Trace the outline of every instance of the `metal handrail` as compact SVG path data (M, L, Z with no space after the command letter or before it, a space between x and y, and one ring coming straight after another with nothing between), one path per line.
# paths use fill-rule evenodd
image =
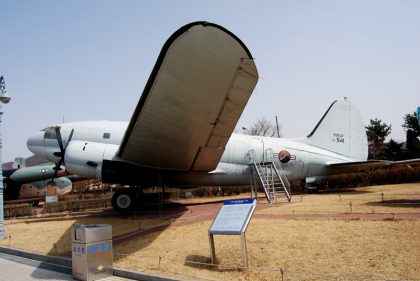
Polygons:
M273 150L270 148L264 151L265 163L260 163L256 161L256 155L254 150L248 150L249 165L255 168L257 174L263 187L264 192L268 201L271 203L276 197L276 191L275 174L281 183L285 194L289 202L291 201L290 183L288 181L284 171L280 166L278 170L275 164L274 159L274 155Z

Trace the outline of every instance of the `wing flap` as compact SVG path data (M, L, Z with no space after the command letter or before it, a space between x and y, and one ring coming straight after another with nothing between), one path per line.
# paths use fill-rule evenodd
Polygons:
M231 85L225 97L224 102L215 120L215 122L211 132L209 132L209 137L205 145L200 147L200 151L191 169L195 171L211 171L215 168L223 153L224 148L230 137L231 133L237 122L238 118L246 104L248 99L244 99L248 94L249 90L254 88L255 84L250 83L253 79L254 74L253 69L254 65L253 61L248 59L249 60L243 60L238 67ZM211 151L216 155L211 155L210 151ZM206 150L206 154L202 152Z
M211 171L215 169L215 168L212 163L218 162L222 156L223 152L224 152L224 148L220 147L202 147L199 152L198 151L197 157L194 162L194 168L192 168L196 171Z

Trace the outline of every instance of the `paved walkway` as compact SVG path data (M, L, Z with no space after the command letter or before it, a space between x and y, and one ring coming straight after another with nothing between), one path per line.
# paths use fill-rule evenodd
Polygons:
M0 281L8 281L12 280L16 281L39 280L53 280L62 281L73 280L72 275L71 268L63 267L32 260L2 253L0 253ZM101 280L105 281L126 281L131 280L120 277L112 276Z

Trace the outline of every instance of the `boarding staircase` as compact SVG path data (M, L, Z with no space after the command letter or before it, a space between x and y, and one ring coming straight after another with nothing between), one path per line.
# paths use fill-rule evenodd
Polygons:
M258 161L254 150L250 150L248 153L249 164L251 173L251 188L252 192L256 194L257 190L257 183L259 182L262 186L266 197L269 203L274 203L280 201L278 200L286 198L289 203L291 199L290 185L284 171L280 165L276 166L273 157L273 153L272 149L267 149L263 158L265 158L262 162Z

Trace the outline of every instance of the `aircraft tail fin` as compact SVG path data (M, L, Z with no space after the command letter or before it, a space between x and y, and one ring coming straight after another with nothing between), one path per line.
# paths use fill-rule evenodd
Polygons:
M308 136L308 142L312 145L346 156L356 161L363 161L367 159L368 150L366 130L363 124L362 117L357 107L350 102L346 97L344 100L333 102L314 129Z

